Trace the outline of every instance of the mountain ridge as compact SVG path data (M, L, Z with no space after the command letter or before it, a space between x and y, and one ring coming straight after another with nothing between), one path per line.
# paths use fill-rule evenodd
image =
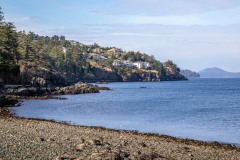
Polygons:
M212 68L207 68L202 70L197 73L199 73L201 78L240 78L240 72L229 72L217 67L210 67Z

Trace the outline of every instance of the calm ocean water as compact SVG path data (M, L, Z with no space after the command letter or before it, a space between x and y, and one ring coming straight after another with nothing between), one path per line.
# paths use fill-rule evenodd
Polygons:
M100 126L117 129L136 130L142 132L149 132L169 135L179 137L186 138L209 141L215 141L240 145L240 79L192 79L188 81L160 82L147 82L113 83L101 85L111 87L112 91L103 91L99 94L69 95L61 96L69 99L65 100L31 100L25 101L21 107L16 107L12 108L12 112L14 112L18 115L24 117L51 119L59 121L67 121L75 124L89 126Z

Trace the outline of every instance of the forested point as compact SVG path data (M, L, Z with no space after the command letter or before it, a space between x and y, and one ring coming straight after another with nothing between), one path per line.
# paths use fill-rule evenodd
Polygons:
M116 48L117 47L102 47L97 44L87 45L71 40L66 40L64 36L42 36L31 32L17 31L13 23L4 21L4 15L0 6L0 84L18 84L43 85L51 84L56 85L80 81L86 81L90 82L99 81L140 81L173 80L180 80L186 78L179 74L180 70L171 60L164 63L157 60L153 56L143 53L131 51L126 52ZM125 65L117 67L113 65L114 60L137 62L148 62L150 67L142 69ZM120 51L116 53L112 52L114 48ZM95 57L97 56L104 59L102 60Z

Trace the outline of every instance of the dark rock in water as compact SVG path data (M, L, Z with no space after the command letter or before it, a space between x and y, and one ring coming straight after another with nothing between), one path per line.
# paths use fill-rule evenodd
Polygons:
M93 85L85 83L79 82L80 83L76 83L76 84L64 87L58 87L54 89L57 90L53 92L54 95L58 95L71 94L78 94L93 93L99 93L99 91L97 87Z

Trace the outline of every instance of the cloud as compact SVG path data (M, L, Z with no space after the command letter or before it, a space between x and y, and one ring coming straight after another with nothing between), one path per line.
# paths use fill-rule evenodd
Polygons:
M172 1L166 0L118 0L118 2L115 6L108 9L106 13L117 14L137 15L154 16L175 15L186 15L200 13L207 12L215 10L229 9L233 8L238 7L240 6L240 1L238 0L170 0Z

